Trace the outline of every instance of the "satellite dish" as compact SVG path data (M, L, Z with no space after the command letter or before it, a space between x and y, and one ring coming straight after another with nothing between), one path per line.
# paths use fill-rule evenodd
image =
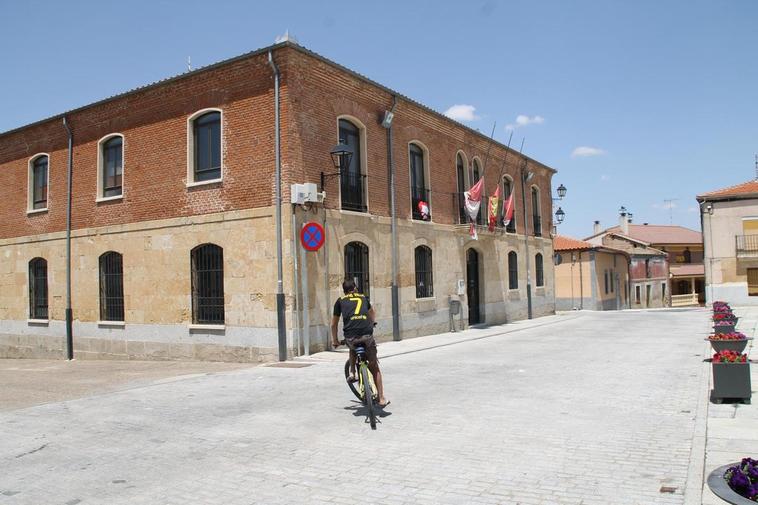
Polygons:
M561 264L563 260L563 259L560 253L555 253L554 258L554 264L557 266Z

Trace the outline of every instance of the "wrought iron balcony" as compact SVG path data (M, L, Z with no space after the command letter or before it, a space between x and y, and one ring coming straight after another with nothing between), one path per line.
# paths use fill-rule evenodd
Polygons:
M738 235L735 237L736 247L736 256L739 258L754 258L758 257L758 235Z
M429 205L430 201L430 191L426 188L413 186L411 189L412 199L412 215L413 219L418 220L424 220L420 210L418 204L422 201Z
M543 236L542 235L541 217L538 215L534 215L533 218L533 232L534 236L539 237Z
M341 194L341 209L362 212L367 212L365 193L365 182L366 176L362 174L344 173L340 176Z

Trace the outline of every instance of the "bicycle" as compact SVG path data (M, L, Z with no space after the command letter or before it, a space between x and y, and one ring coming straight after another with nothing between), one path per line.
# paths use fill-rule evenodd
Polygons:
M350 359L347 360L344 368L346 381L350 389L357 398L367 407L371 429L376 430L376 404L378 400L378 391L374 382L373 375L369 368L366 353L366 348L361 345L355 347L356 358L357 382L350 382ZM341 340L340 344L345 346L345 340ZM369 394L365 394L368 390Z

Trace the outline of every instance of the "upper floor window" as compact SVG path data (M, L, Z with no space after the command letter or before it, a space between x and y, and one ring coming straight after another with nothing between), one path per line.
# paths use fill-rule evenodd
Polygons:
M100 287L100 321L124 321L123 269L123 264L122 255L116 252L111 251L101 255L99 259Z
M49 156L44 154L35 157L30 160L29 167L29 201L28 210L31 211L47 209L49 174Z
M29 262L29 308L30 306L29 317L32 319L48 319L48 295L47 272L47 263L45 259L41 258L35 258Z
M345 246L344 255L345 279L350 279L354 280L358 291L368 297L370 296L369 263L369 251L368 246L360 242L355 241L349 243Z
M513 180L508 176L503 176L503 214L502 219L505 221L507 217L506 213L507 211L506 205L514 190ZM514 197L512 204L511 216L510 219L506 225L506 231L510 233L516 233L516 202Z
M353 153L349 166L341 168L340 183L341 181L341 206L343 209L361 212L367 212L365 188L365 176L363 172L362 161L361 129L351 121L344 119L339 119L339 140L350 147Z
M517 254L514 250L508 253L508 277L509 289L518 289L518 263Z
M430 194L427 177L427 170L425 153L421 146L412 142L409 146L410 175L411 177L412 215L413 219L422 220L430 220L431 216L430 211Z
M203 244L191 250L191 280L193 324L224 324L225 319L224 312L224 281L223 248L213 244Z
M684 251L683 253L684 263L692 263L692 254L689 248L687 246Z
M531 191L532 208L533 220L533 234L538 237L542 236L542 228L540 206L540 196L538 188L536 186L532 186Z
M416 288L416 298L425 298L433 296L433 275L432 252L429 247L422 245L415 248L415 266Z
M222 116L219 110L210 110L190 118L191 131L189 151L190 157L188 180L190 184L221 180L222 176Z
M541 253L537 253L535 256L535 265L536 283L536 287L544 287L544 274L543 257Z
M460 151L456 156L456 166L457 188L457 204L459 211L458 219L459 224L463 224L467 222L467 215L465 207L465 198L464 193L467 189L467 170L466 168L467 164L462 153Z
M482 172L479 161L476 157L473 161L472 176L472 185L476 184L480 180L482 176ZM486 199L483 194L482 203L479 212L477 215L476 223L482 226L485 222L485 215L487 211Z
M99 143L99 161L98 186L98 198L112 198L122 196L123 192L122 184L123 180L123 137L117 134L103 138Z

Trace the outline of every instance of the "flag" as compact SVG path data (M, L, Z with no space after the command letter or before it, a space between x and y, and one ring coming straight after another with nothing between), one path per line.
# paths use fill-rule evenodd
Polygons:
M494 231L497 221L501 189L499 184L494 195L489 198L488 213L488 228L490 232Z
M513 217L514 207L514 195L512 191L511 194L504 202L503 218L503 222L504 226L508 226Z
M476 240L477 236L475 224L477 216L480 211L482 191L484 179L482 178L475 184L468 191L464 192L465 202L465 207L470 220L470 234L472 238Z

